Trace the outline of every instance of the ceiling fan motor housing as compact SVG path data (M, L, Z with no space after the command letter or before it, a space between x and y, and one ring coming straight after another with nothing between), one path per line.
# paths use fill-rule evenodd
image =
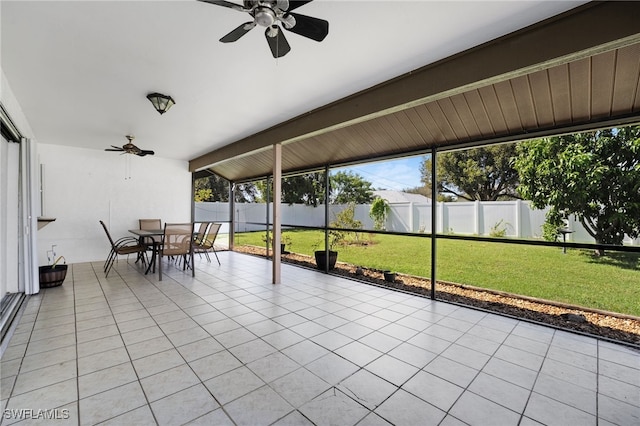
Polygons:
M289 0L243 0L243 6L224 0L199 0L199 1L224 7L247 13L253 18L253 22L245 22L221 38L219 42L226 43L235 42L257 26L266 27L265 34L269 47L274 58L279 58L287 54L291 49L282 30L282 28L318 42L323 40L328 35L329 23L325 20L292 12L313 0L309 0L293 2Z
M246 8L251 10L259 6L267 7L268 8L273 9L277 8L283 11L287 10L289 6L288 0L244 0L243 2L245 10Z
M274 11L268 7L264 7L260 6L261 7L256 8L254 12L254 18L256 23L261 26L265 27L269 27L275 23L276 19L276 15Z

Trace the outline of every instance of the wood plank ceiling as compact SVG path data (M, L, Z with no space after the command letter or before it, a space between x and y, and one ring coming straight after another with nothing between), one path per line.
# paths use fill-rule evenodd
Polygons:
M410 74L371 89L369 94L394 97L393 86L427 95L409 102L394 104L381 100L381 107L368 109L356 117L353 113L354 105L360 107L358 95L299 118L301 125L295 119L276 128L194 160L189 164L192 171L205 169L232 181L240 181L270 175L272 170L271 143L283 143L282 166L284 172L300 171L390 156L424 152L432 148L447 149L519 140L605 126L640 122L640 2L627 2L624 8L617 3L590 5L498 40L469 54L463 53L422 70L419 76ZM487 52L486 61L505 47L505 53L528 54L517 49L521 39L523 48L530 50L534 41L539 44L541 29L551 37L547 42L573 47L571 37L589 38L591 29L582 27L597 16L601 24L597 29L602 37L577 43L573 52L561 51L562 57L545 56L543 62L519 60L524 66L516 65L499 75L483 72L477 56ZM452 69L463 67L471 75L478 75L478 80L470 83L460 78L453 84L441 83L445 90L430 92L424 89L429 76L445 80L441 68ZM559 31L565 24L569 26L564 36L568 40L559 40L553 30ZM344 122L326 119L344 111ZM307 123L314 118L316 113L319 122L310 127ZM470 69L476 62L478 70ZM513 58L502 58L506 63Z

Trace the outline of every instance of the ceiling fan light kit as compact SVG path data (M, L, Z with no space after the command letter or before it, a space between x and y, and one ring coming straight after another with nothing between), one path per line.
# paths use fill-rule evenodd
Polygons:
M327 36L329 23L325 20L291 12L313 0L244 0L242 6L225 0L199 0L199 1L233 9L242 12L246 12L252 17L254 21L243 23L219 40L224 43L235 42L256 26L265 27L265 36L274 58L282 57L290 51L290 47L278 23L282 23L282 27L287 30L319 42Z
M165 95L158 93L151 93L147 95L147 99L152 103L154 107L161 115L168 111L175 103L174 99L170 96Z

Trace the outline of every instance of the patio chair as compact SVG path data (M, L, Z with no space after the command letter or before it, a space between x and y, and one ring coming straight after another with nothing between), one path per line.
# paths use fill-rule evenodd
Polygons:
M163 237L157 254L158 258L159 280L162 281L162 257L167 256L174 256L184 258L183 271L190 264L192 271L192 276L195 276L195 269L193 266L193 245L194 223L175 223L173 224L165 224Z
M139 219L139 225L140 229L149 230L154 229L152 230L160 229L162 228L161 221L161 219Z
M194 234L193 239L193 245L195 250L197 246L201 243L206 236L206 233L209 227L210 222L200 222L197 233ZM185 262L186 267L190 267L186 257L173 258L173 260L177 263L181 260Z
M158 230L162 229L161 219L139 219L139 229L144 230ZM154 239L151 237L140 237L140 243L144 245L148 251L154 250Z
M201 222L199 226L197 234L194 237L194 243L196 246L200 244L204 239L206 237L206 233L208 229L211 224L210 222Z
M105 277L107 277L109 272L118 256L123 255L137 254L136 262L141 259L145 264L147 260L145 259L146 247L133 237L126 236L114 241L109 232L104 222L101 219L100 222L107 236L111 246L111 249L103 267L105 273Z
M139 219L139 229L144 230L155 230L162 229L161 219ZM141 237L141 243L145 245L149 249L151 249L153 245L153 239L149 237Z
M199 254L204 253L209 263L211 261L208 252L212 250L220 266L220 261L217 255L214 245L215 240L219 231L221 224L217 223L211 223L205 236L200 242L196 243L194 248L194 252Z

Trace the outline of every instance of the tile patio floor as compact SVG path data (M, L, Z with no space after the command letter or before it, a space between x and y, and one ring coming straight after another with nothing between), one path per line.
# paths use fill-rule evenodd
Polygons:
M1 401L3 426L23 419L21 424L206 425L387 425L640 425L640 352L627 347L495 315L359 283L283 264L283 285L270 285L270 261L225 251L219 254L223 266L198 259L196 277L170 266L162 282L154 275L146 276L122 259L106 279L99 263L73 264L63 286L32 296L1 361ZM47 416L58 416L56 422L41 419ZM40 422L24 417L40 417Z

